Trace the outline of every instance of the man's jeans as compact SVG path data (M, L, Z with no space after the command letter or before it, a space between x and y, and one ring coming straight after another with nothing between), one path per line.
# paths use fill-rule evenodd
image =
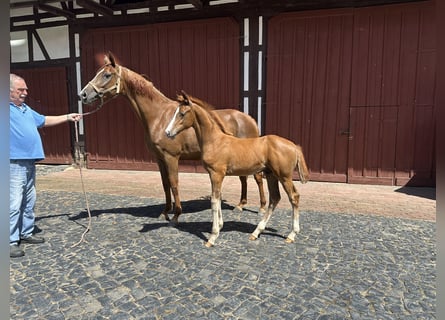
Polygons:
M31 236L33 232L35 220L34 207L36 200L35 177L35 160L10 160L10 244L19 242L20 238L25 238Z

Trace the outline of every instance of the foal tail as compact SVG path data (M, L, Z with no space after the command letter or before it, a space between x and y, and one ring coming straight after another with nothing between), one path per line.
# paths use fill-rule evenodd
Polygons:
M302 150L301 146L297 146L297 151L296 149L297 157L297 166L300 178L300 182L303 184L307 183L309 179L309 173L305 160Z

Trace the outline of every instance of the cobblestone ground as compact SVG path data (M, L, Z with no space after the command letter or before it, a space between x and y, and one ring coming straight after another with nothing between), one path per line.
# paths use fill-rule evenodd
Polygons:
M211 228L210 202L206 197L184 198L180 225L175 228L158 217L163 207L162 193L155 197L103 193L97 184L88 186L99 191L87 192L92 216L90 231L83 242L75 246L89 222L84 195L73 186L74 191L50 190L45 181L54 186L64 173L52 172L52 167L40 169L38 178L41 182L36 211L38 231L48 240L42 245L23 245L26 256L10 260L10 319L414 319L435 319L436 299L436 269L435 222L430 219L410 219L373 214L319 212L302 208L299 234L294 245L284 244L284 238L290 230L290 211L288 205L279 206L264 232L257 241L248 241L249 233L253 231L260 218L253 205L242 212L233 211L233 203L225 201L223 207L224 226L215 247L210 249L203 246ZM409 205L419 207L425 197L416 197ZM73 183L65 177L65 183Z

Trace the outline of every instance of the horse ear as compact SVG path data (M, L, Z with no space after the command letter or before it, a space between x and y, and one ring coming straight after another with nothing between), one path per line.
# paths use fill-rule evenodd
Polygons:
M185 91L183 90L181 90L181 92L184 104L189 105L191 104L190 101L189 97Z
M107 54L106 56L105 54L104 59L104 65L106 65L111 64L110 60Z
M115 67L116 67L115 59L112 53L109 51L108 54L109 61L112 66Z

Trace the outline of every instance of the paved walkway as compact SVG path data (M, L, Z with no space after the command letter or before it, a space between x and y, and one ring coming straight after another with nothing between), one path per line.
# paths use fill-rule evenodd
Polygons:
M91 230L86 236L86 241L75 247L88 223L78 170L61 166L41 166L39 170L38 182L37 227L48 241L41 245L24 245L26 257L11 259L11 288L10 305L11 319L435 319L436 300L435 189L424 189L315 183L295 184L301 194L301 231L295 244L287 245L283 241L290 228L289 206L285 196L263 235L255 242L248 241L248 236L258 222L258 198L253 179L249 180L249 207L241 213L231 210L238 200L239 184L236 178L225 181L223 215L225 224L215 247L210 249L202 246L211 228L208 176L203 174L180 174L180 187L184 211L177 229L157 217L164 206L159 173L145 172L82 170L92 215Z

